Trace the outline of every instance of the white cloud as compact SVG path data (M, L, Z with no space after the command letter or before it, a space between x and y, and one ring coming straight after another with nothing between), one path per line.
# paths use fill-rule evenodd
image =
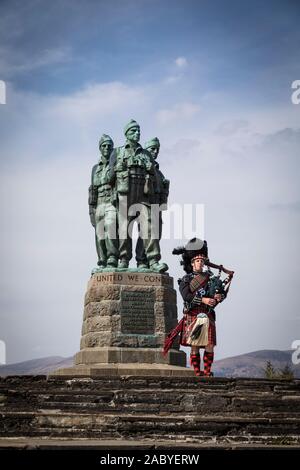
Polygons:
M175 85L175 84L179 85L179 82L183 79L185 74L185 70L188 64L187 59L184 57L178 57L172 64L169 71L170 75L169 75L165 78L164 83L167 85Z
M216 134L223 135L230 135L235 134L239 131L244 131L248 129L249 123L245 120L240 120L242 119L238 120L234 120L226 121L221 123L216 130Z
M186 67L187 65L187 59L184 57L178 57L177 59L176 57L175 63L177 67L182 68Z
M98 84L98 83L85 86L83 89L68 96L60 98L56 97L49 110L49 114L71 122L86 126L88 124L94 125L101 122L110 117L121 116L136 109L139 106L143 106L147 98L144 90L138 87L131 87L118 82L112 82L110 83Z
M2 80L0 80L0 104L6 104L6 85L4 81Z
M188 120L196 115L200 111L200 106L196 104L186 102L184 103L175 104L173 107L166 109L162 109L157 112L156 117L159 123L163 125L168 125L177 120Z
M3 74L7 77L11 77L23 72L30 72L40 68L61 64L64 64L72 60L72 53L71 48L67 47L54 48L50 49L45 49L35 56L31 55L23 56L25 55L7 46L5 47L0 47L0 68Z
M142 122L147 122L147 114L145 110L149 109L149 89L131 86L118 82L89 84L77 91L64 96L56 95L43 95L17 91L8 83L8 94L9 102L6 106L5 112L0 115L2 142L6 149L6 162L11 159L10 165L17 164L22 160L39 161L47 159L68 159L75 154L85 159L98 153L97 142L100 136L104 133L110 134L113 138L116 145L122 145L124 140L123 127L132 117ZM142 138L147 138L142 129ZM11 135L18 135L18 139L14 139Z
M165 80L165 83L168 84L172 84L176 83L181 79L181 75L170 75L172 76L168 76Z

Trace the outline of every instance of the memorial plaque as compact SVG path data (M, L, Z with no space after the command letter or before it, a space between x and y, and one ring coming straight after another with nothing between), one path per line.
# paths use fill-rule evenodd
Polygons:
M154 305L154 293L146 291L145 292L137 291L122 291L121 296L121 333L128 334L142 334L149 335L154 334L155 330Z

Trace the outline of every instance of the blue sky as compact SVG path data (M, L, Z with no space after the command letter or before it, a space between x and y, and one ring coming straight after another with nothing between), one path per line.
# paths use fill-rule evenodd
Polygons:
M6 340L9 362L50 355L70 355L78 350L82 317L82 302L89 274L96 261L92 229L89 224L86 197L91 168L98 158L98 139L103 132L111 135L118 146L124 142L123 126L132 117L141 123L142 142L156 135L161 139L160 167L171 182L170 203L205 204L205 233L213 259L235 269L237 273L230 299L221 306L218 320L219 342L217 358L265 348L289 349L293 340L300 338L300 322L298 301L294 294L299 290L299 182L300 106L291 103L291 83L300 78L299 47L300 32L299 28L300 6L298 1L168 1L164 0L77 1L66 0L47 2L43 0L5 1L0 2L0 78L7 84L7 105L0 105L1 173L1 198L2 228L0 236L2 266L0 273L0 339ZM175 279L180 276L179 260L169 254L183 240L171 239L162 241L163 254Z
M225 91L233 89L250 101L284 99L282 87L285 81L290 79L288 74L296 74L299 70L298 51L300 35L298 26L300 7L297 1L274 1L258 2L188 0L184 1L134 0L92 1L54 1L49 4L42 0L34 1L2 1L1 6L1 48L4 53L3 78L11 81L18 88L46 93L65 93L76 89L88 82L124 80L133 84L146 84L173 72L169 59L185 56L190 64L190 88L181 92L199 93L199 77L203 91L210 91L220 87Z

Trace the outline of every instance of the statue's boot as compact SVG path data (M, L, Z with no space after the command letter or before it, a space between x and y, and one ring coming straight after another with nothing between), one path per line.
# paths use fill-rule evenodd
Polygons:
M97 263L97 265L101 268L105 268L106 266L106 260L103 260L99 259Z
M149 269L149 265L145 263L141 262L136 264L138 265L137 266L138 270L140 270Z
M118 262L117 258L116 258L112 256L110 256L107 261L107 267L113 267L113 268L118 266Z
M167 264L165 263L160 263L157 261L152 262L154 263L150 263L150 269L154 272L162 273L167 271L169 269Z
M129 264L128 260L124 258L121 258L119 261L118 268L124 269L128 268Z

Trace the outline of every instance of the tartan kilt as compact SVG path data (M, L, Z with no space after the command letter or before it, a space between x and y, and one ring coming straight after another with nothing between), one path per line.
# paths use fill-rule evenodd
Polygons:
M197 314L204 309L198 310L192 310L183 314L183 323L182 330L180 336L180 344L183 346L192 346L188 342L188 338L190 335L192 329L197 318ZM216 346L217 342L216 341L216 328L215 321L211 314L207 312L205 312L207 315L209 320L208 335L208 344L211 345ZM205 346L200 346L203 347Z

